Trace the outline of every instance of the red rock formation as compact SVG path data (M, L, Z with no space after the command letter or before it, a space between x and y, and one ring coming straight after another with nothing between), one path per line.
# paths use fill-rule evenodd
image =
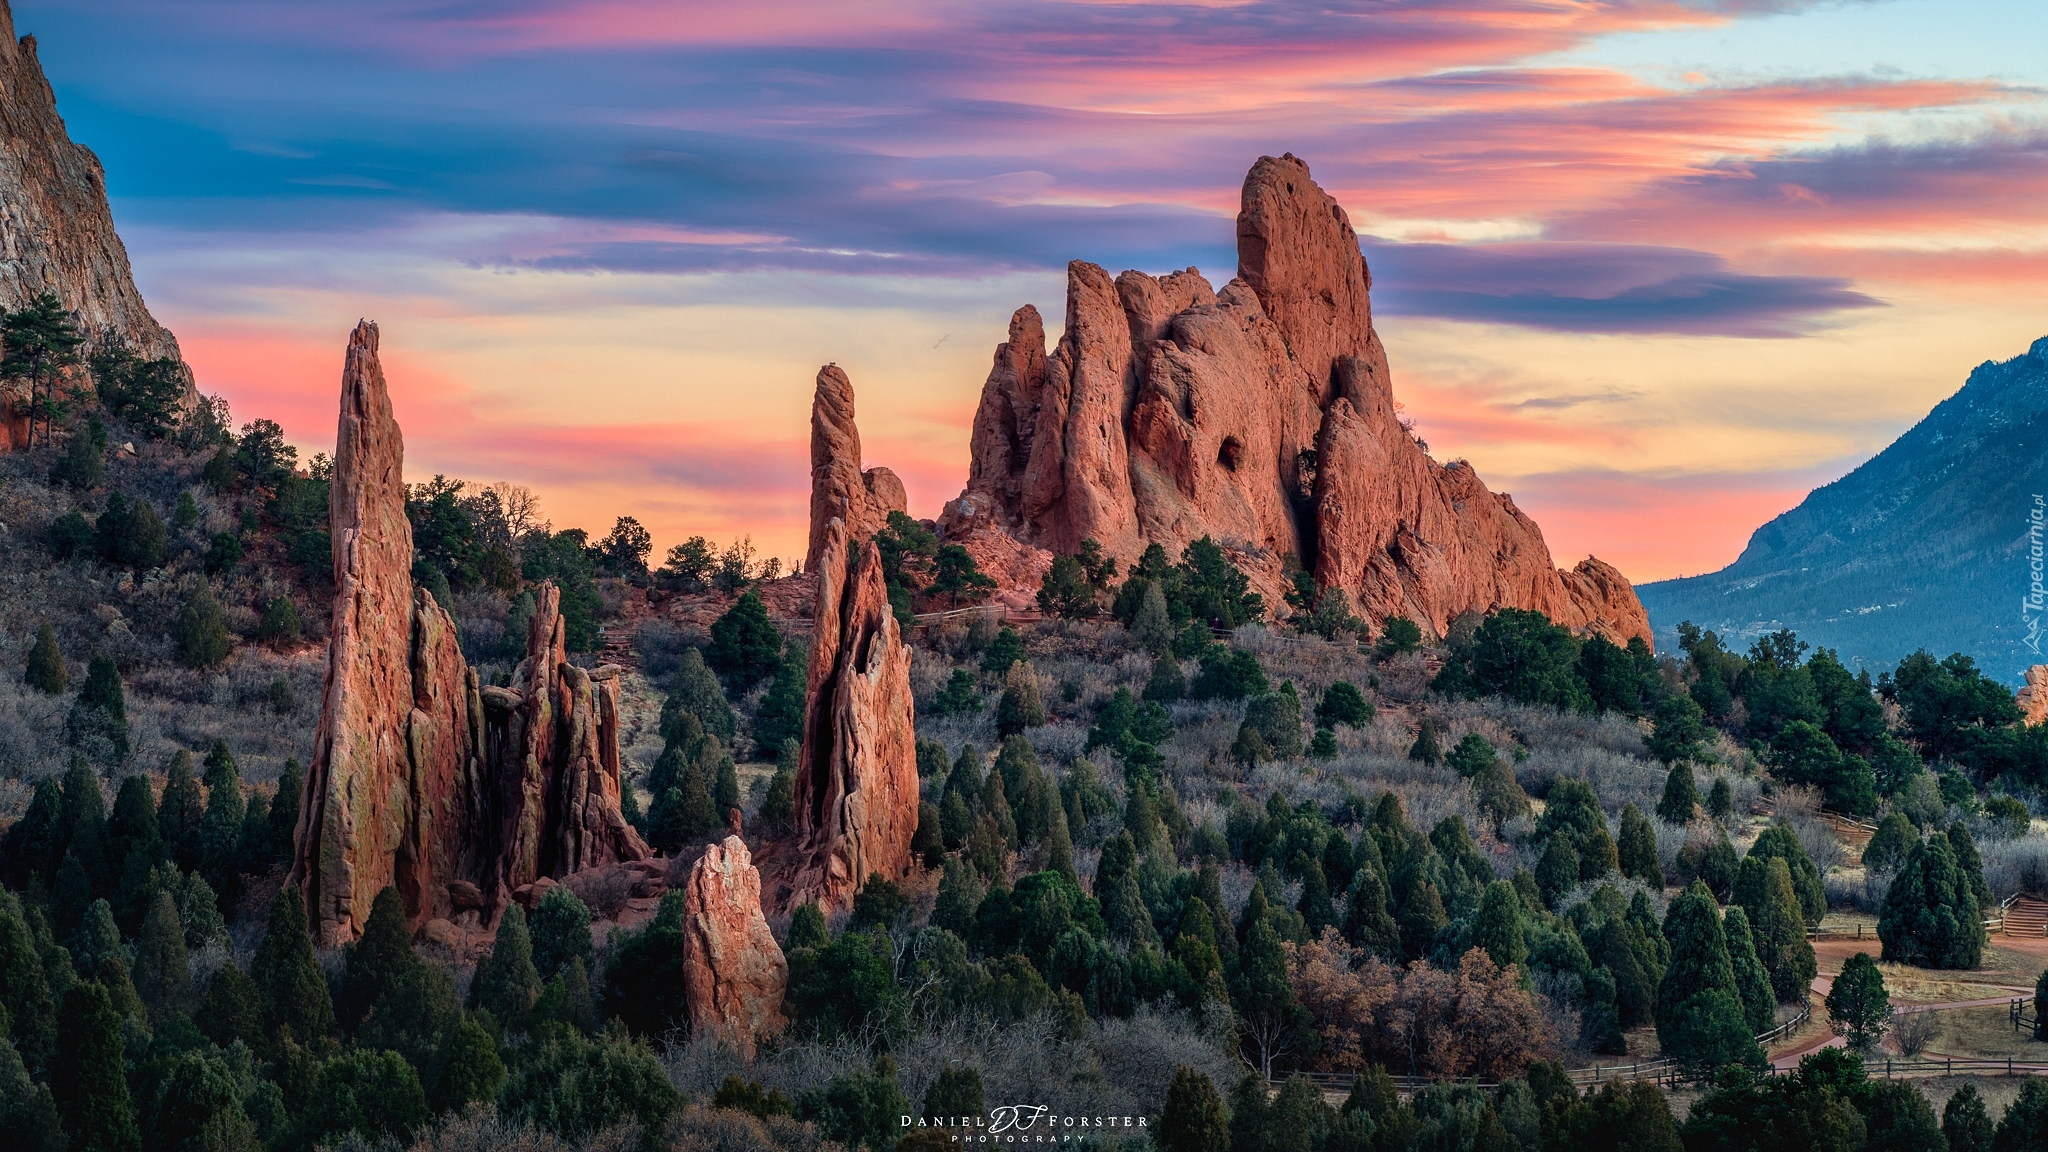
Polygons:
M512 673L513 688L484 688L486 804L475 807L468 822L477 849L470 869L491 872L498 891L505 893L536 881L620 862L649 859L653 853L621 814L622 786L619 750L618 666L606 665L587 671L567 662L559 592L550 582L537 589L536 609L529 623L527 655Z
M786 1022L779 1010L787 984L788 965L762 914L761 882L744 841L736 833L709 847L691 868L683 887L683 985L693 1033L711 1036L733 1047L744 1059L752 1059L757 1038L780 1029Z
M1569 626L1614 637L1650 636L1646 614L1617 570L1591 558L1569 573L1556 570L1539 530L1504 494L1489 493L1467 464L1433 462L1399 421L1383 347L1371 325L1368 271L1345 212L1311 180L1306 164L1287 156L1261 159L1247 176L1238 224L1240 276L1217 293L1192 269L1158 278L1076 262L1069 266L1065 333L1048 358L1036 310L1019 309L987 379L974 425L969 485L939 519L940 535L998 559L1041 548L1065 554L1090 537L1127 564L1152 542L1175 554L1205 534L1230 550L1271 605L1279 605L1291 561L1307 565L1325 585L1342 589L1372 621L1400 613L1442 632L1457 614L1506 606L1538 609Z
M412 538L404 507L403 444L377 357L378 329L365 321L351 334L344 373L331 494L335 594L327 679L312 765L304 783L290 882L305 889L317 939L329 945L355 939L378 890L396 885L415 926L441 919L464 929L489 927L518 885L650 853L619 815L617 668L577 669L564 660L557 590L543 583L516 689L482 687L461 654L453 621L427 591L412 587Z
M850 907L854 890L873 872L894 879L908 872L919 803L909 651L888 600L879 553L872 540L855 539L841 519L826 525L825 543L814 573L818 580L816 627L809 657L805 726L794 791L795 829L789 841L775 846L771 905L781 911L815 900L828 911Z
M135 286L124 247L115 230L107 200L104 170L94 153L69 139L52 90L40 67L34 36L16 37L8 0L0 0L0 307L18 308L47 290L55 292L73 313L91 348L118 341L145 358L181 358L175 338L154 320Z
M907 497L900 479L884 466L863 471L860 439L855 419L853 390L846 375L837 365L826 365L817 374L812 421L811 463L812 467L811 529L804 568L812 571L820 560L825 526L834 518L845 521L858 538L865 539L885 525L890 511L907 511Z
M2024 684L2016 694L2016 702L2022 713L2022 723L2031 726L2048 721L2048 665L2033 665L2028 668L2024 676Z

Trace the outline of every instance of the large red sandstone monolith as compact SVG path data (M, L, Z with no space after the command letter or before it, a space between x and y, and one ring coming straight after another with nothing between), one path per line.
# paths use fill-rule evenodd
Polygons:
M893 880L908 872L919 806L909 648L904 642L888 598L879 552L872 540L855 540L842 519L826 525L825 543L814 571L818 581L815 633L809 657L804 735L794 790L795 832L779 846L769 903L779 911L814 900L827 911L850 907L855 889L873 873Z
M683 886L683 918L682 977L692 1032L710 1036L734 1048L744 1059L751 1059L758 1039L781 1028L785 1022L780 1010L787 983L788 965L762 913L760 878L743 839L735 834L711 845L692 866Z
M1590 557L1568 573L1556 569L1539 528L1506 495L1489 492L1468 465L1431 460L1396 411L1385 352L1370 322L1369 273L1344 209L1312 182L1307 165L1291 156L1261 158L1246 176L1238 225L1239 276L1217 292L1192 268L1157 278L1078 262L1069 265L1065 331L1049 357L1036 310L1019 309L988 377L973 427L968 487L939 518L940 536L990 560L999 581L1042 572L1039 549L1071 554L1088 538L1127 565L1155 542L1174 556L1203 535L1223 544L1272 606L1280 604L1292 563L1306 566L1376 625L1390 615L1406 615L1439 633L1459 614L1502 607L1533 608L1568 626L1621 640L1651 637L1646 614L1621 573Z
M316 939L330 946L356 938L380 889L396 886L414 926L445 919L488 930L516 888L535 879L650 855L620 814L618 668L584 670L569 664L563 651L558 592L550 582L539 585L527 658L515 672L515 688L482 687L462 656L453 619L412 578L413 547L403 488L403 445L379 362L377 327L365 321L351 334L344 371L330 505L335 591L327 676L313 762L304 782L290 881L305 891Z
M2032 665L2025 671L2023 685L2016 694L2015 700L2022 713L2022 722L2030 727L2048 721L2048 665Z
M812 479L811 524L804 570L815 570L824 544L824 527L836 518L845 521L857 538L866 539L886 525L890 511L907 511L907 497L900 479L886 466L863 470L861 442L855 418L854 395L848 376L836 364L821 367L815 380L811 448Z
M459 841L459 828L431 819L438 801L476 773L476 679L461 657L452 621L425 590L415 593L411 576L412 538L404 504L403 445L379 363L377 327L365 321L352 332L346 354L331 491L330 524L335 589L329 663L311 767L304 781L291 882L304 887L315 937L326 945L357 937L378 890L395 884L418 919L430 917L445 902L450 853Z

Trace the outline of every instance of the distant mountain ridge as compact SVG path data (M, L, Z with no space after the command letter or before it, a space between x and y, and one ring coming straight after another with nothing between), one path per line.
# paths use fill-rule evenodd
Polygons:
M1674 643L1678 624L1687 620L1741 641L1780 627L1792 628L1810 643L1838 649L1845 662L1882 672L1921 646L1941 656L1960 650L2000 679L2017 684L2027 666L2047 661L2048 606L2041 595L2044 496L2048 496L2048 336L2021 356L1976 367L1964 387L1875 457L1841 479L1813 491L1799 506L1757 529L1737 561L1717 573L1636 586L1660 645Z

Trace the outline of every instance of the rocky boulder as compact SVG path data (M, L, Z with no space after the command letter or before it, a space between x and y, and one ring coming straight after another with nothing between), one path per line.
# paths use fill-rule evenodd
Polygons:
M834 519L843 520L859 539L870 537L884 526L891 511L907 511L907 496L900 480L889 468L862 469L862 448L855 418L853 389L845 372L836 365L826 365L817 374L812 419L811 461L812 467L811 527L805 562L806 572L816 568L824 545L824 527Z
M1130 270L1116 277L1085 261L1069 264L1064 335L1049 355L1037 310L1027 306L1012 316L1008 341L998 347L973 425L969 485L939 518L940 535L998 560L1040 551L1070 553L1090 537L1128 566L1152 542L1175 554L1203 535L1224 544L1271 605L1280 605L1291 557L1346 594L1371 621L1404 614L1441 633L1455 615L1499 607L1534 608L1569 626L1622 640L1650 634L1646 617L1626 581L1612 567L1590 559L1568 573L1555 568L1540 531L1504 494L1490 493L1466 464L1438 465L1416 441L1395 408L1386 354L1371 324L1368 270L1344 210L1311 180L1305 162L1285 156L1262 158L1247 175L1238 223L1239 275L1218 292L1193 268L1156 278Z
M757 1039L780 1029L786 1023L780 1009L788 979L788 965L762 913L760 877L744 841L736 834L708 847L691 869L683 885L683 984L692 1029L698 1036L709 1035L733 1047L745 1059L752 1059Z

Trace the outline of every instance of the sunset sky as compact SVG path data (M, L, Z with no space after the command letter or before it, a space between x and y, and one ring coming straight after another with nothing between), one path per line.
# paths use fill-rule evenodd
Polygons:
M1595 552L1639 582L1722 567L1758 525L1885 446L1982 362L2021 354L2048 324L2048 4L2019 0L1899 0L1865 3L1500 0L1154 3L988 0L696 4L648 0L16 0L17 31L34 34L72 135L103 158L116 217L151 309L176 333L205 390L226 396L238 420L276 418L305 453L332 447L341 349L358 316L379 320L411 477L528 483L556 525L603 532L620 513L638 516L664 548L688 535L749 536L767 554L802 553L810 389L819 363L845 366L857 391L867 458L903 475L915 515L931 516L963 486L969 425L992 349L1019 303L1060 317L1066 260L1230 278L1238 185L1258 155L1295 152L1348 210L1364 241L1396 391L1439 460L1463 457L1540 522L1561 565Z

